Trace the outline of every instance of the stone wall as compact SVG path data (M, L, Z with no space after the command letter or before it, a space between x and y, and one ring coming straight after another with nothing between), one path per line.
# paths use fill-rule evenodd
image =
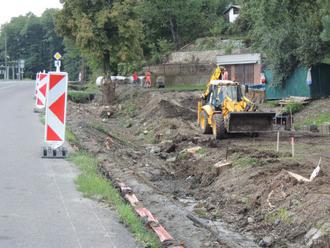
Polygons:
M169 57L168 63L172 64L173 63L216 63L216 56L219 55L223 55L227 54L225 49L220 49L222 50L217 50L197 51L183 51L173 52ZM249 51L248 49L240 48L235 48L237 49L232 49L229 54L238 54L250 52Z
M169 56L169 60L168 63L190 63L194 62L203 63L215 63L216 61L216 56L224 54L224 50L212 50L210 51L201 51L181 52L174 52Z
M215 68L215 66L208 64L165 64L161 65L144 67L144 71L149 70L152 75L152 79L155 81L158 76L165 76L165 82L167 85L178 84L199 84L199 83L203 84L207 83L209 79Z

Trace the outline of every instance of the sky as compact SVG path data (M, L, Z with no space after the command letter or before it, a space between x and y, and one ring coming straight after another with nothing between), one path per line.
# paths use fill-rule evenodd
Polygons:
M61 3L60 5L59 0L4 0L0 1L1 4L0 9L0 25L5 24L3 23L9 22L12 17L16 17L20 15L24 15L29 12L31 12L39 16L48 8L61 8Z

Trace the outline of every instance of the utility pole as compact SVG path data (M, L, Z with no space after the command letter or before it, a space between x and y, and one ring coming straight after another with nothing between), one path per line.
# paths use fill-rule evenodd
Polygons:
M5 80L8 80L9 74L8 76L9 72L8 68L7 53L7 36L5 31Z

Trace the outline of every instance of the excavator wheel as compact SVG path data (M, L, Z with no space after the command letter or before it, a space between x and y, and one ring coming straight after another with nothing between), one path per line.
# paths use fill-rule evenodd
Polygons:
M212 131L212 129L208 122L208 114L204 111L202 111L200 118L200 123L199 123L203 134L210 134Z
M216 139L220 139L225 138L226 131L223 116L220 114L214 114L213 117L213 124L212 129L214 138Z

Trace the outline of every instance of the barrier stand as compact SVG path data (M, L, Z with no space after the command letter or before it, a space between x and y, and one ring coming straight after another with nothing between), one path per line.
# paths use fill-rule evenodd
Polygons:
M47 88L46 107L45 130L45 145L42 150L42 158L63 158L67 157L68 153L67 149L63 145L65 141L66 116L67 98L68 78L68 74L65 72L52 72L48 73L49 81Z
M39 113L43 112L45 108L46 104L47 87L49 79L48 74L44 72L45 73L38 73L37 77L36 90L36 94L35 101L36 99L35 105L34 112Z

